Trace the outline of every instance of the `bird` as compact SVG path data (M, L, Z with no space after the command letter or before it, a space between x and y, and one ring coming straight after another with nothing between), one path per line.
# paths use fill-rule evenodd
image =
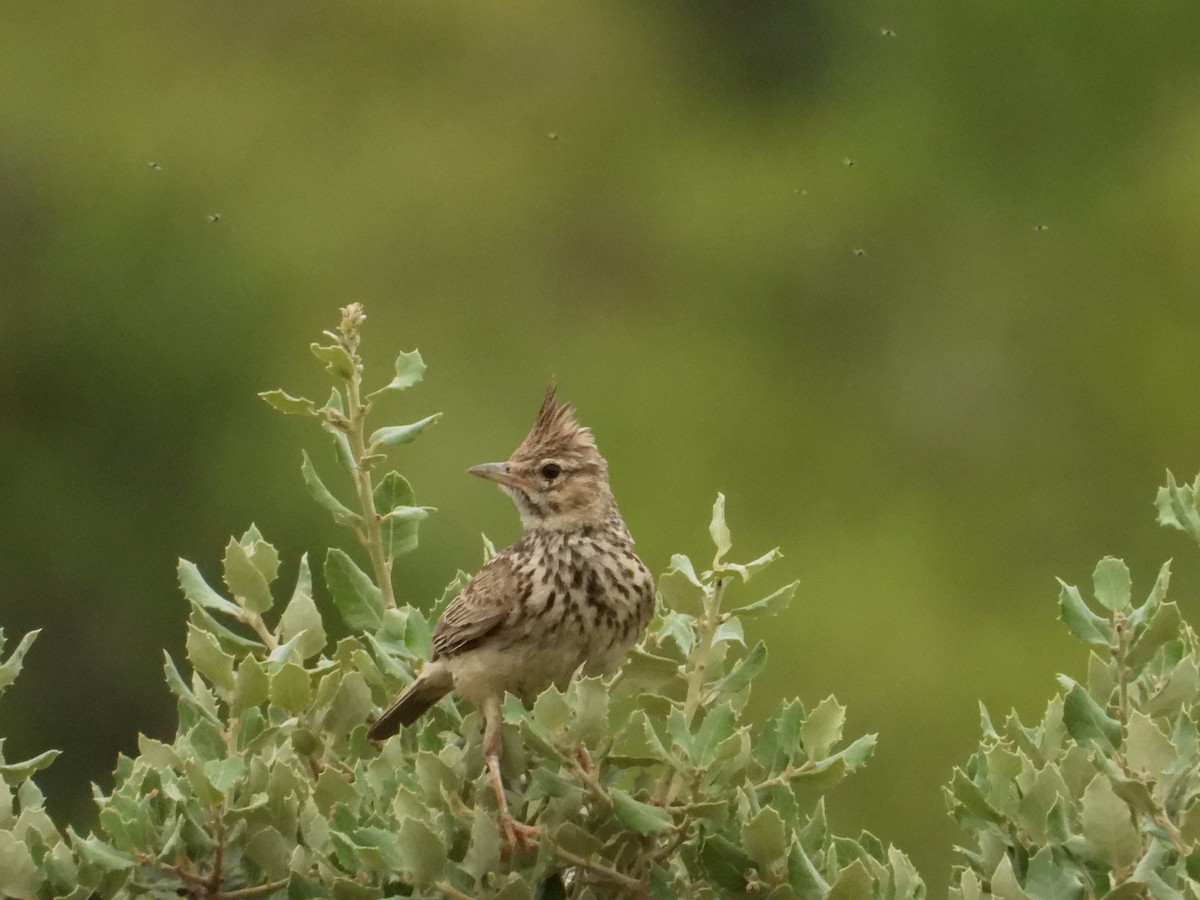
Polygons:
M552 684L563 690L578 670L589 676L615 671L652 616L656 599L653 577L634 549L634 542L611 490L607 462L598 450L592 430L578 423L572 403L559 403L553 382L548 388L533 427L507 461L473 466L468 472L497 484L514 501L522 523L522 536L487 562L445 608L433 632L431 657L411 683L371 726L367 736L381 742L411 725L447 694L455 692L481 711L484 721L483 751L497 801L500 823L509 845L529 849L538 831L510 815L500 772L502 709L505 693L513 693L527 705Z

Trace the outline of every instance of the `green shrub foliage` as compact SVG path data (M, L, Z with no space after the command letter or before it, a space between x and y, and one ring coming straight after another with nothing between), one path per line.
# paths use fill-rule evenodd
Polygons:
M1135 603L1129 570L1122 561L1108 557L1095 566L1090 603L1077 587L1063 583L1059 597L1060 618L1073 635L1091 648L1085 683L1060 675L1060 690L1037 725L1025 727L1014 712L1000 726L983 710L983 744L964 769L956 769L945 793L954 817L975 839L951 891L952 899L1072 900L1091 898L1175 900L1200 897L1200 758L1197 723L1200 712L1200 656L1195 635L1167 596L1171 564L1163 565L1146 597ZM1200 539L1196 497L1200 482L1181 488L1168 472L1168 485L1158 492L1159 521Z
M188 606L186 662L165 658L166 685L178 703L178 730L169 743L141 735L136 758L120 757L111 794L95 789L98 820L90 836L60 832L42 810L42 797L29 776L55 759L56 751L0 768L7 799L0 807L0 895L16 897L431 897L471 898L740 897L919 900L924 886L905 856L865 833L853 840L829 833L822 794L868 760L876 738L843 739L845 711L832 697L808 709L790 699L757 728L743 716L750 690L768 660L763 643L747 646L742 623L785 610L797 585L755 592L749 582L780 555L774 550L746 564L730 562L724 498L718 495L709 529L715 553L707 569L677 555L661 578L658 614L622 669L610 678L576 678L565 692L549 689L527 710L511 698L505 709L503 769L514 813L541 831L532 851L504 847L482 755L479 714L452 697L440 703L417 724L379 746L365 738L373 713L408 683L430 653L431 622L469 576L460 572L428 615L395 602L391 569L396 556L416 549L420 522L429 514L401 475L384 469L391 451L416 439L438 416L372 430L366 424L375 397L417 385L426 369L418 352L400 354L391 382L366 395L359 346L362 310L353 304L326 343L311 347L336 384L324 406L275 390L261 396L282 412L315 419L331 436L351 490L339 498L305 453L301 476L314 500L350 531L359 547L352 554L335 547L326 553L320 574L349 636L331 646L307 557L300 559L294 584L279 585L280 556L254 526L226 546L219 580L180 560L177 575ZM0 666L0 692L15 679L32 634ZM1153 719L1145 719L1141 763L1162 763ZM1162 599L1145 616L1148 635L1161 632ZM1119 739L1102 709L1093 724L1100 737ZM1127 803L1114 788L1092 803ZM1121 831L1105 839L1123 852ZM978 808L993 809L985 792Z

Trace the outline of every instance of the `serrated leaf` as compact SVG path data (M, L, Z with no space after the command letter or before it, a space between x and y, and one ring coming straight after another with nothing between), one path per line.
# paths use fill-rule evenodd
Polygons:
M872 900L873 879L861 860L856 860L839 871L838 876L827 895L827 900Z
M1129 623L1135 634L1139 634L1146 623L1154 614L1166 597L1170 581L1171 569L1171 560L1167 560L1160 568L1155 583L1145 601L1141 606L1137 607L1129 617Z
M824 900L831 887L824 879L811 859L810 853L799 839L793 839L787 861L788 885L793 893L802 900ZM820 855L820 847L811 853ZM823 815L823 804L818 811ZM824 846L823 836L819 845Z
M723 493L718 493L713 508L712 518L708 529L716 550L714 565L718 564L731 547L731 536L725 520L725 497Z
M243 601L247 609L253 612L262 613L268 611L274 603L267 580L250 558L245 549L233 538L228 543L223 561L225 583L233 595Z
M670 570L676 570L684 574L687 579L694 585L698 587L702 587L702 583L696 574L693 564L687 556L682 554L673 554L670 559Z
M299 637L296 646L302 659L307 659L321 652L325 647L327 640L321 616L313 599L311 575L306 553L301 557L297 581L292 596L280 618L278 625L278 635L285 642Z
M1141 853L1141 840L1137 829L1133 823L1128 805L1115 794L1108 778L1102 774L1097 774L1089 783L1082 797L1080 818L1083 836L1093 853L1113 869L1119 870L1133 863Z
M185 598L199 606L240 618L241 610L236 604L217 593L205 580L194 563L180 558L177 567L177 574L179 583Z
M1173 767L1180 756L1170 738L1157 727L1153 720L1136 710L1132 710L1128 721L1125 751L1127 764L1135 771L1148 774L1157 779L1162 772Z
M800 732L802 744L809 759L816 761L825 758L834 744L841 740L845 717L845 709L831 695L821 702L809 715L801 727Z
M1119 746L1121 739L1121 727L1119 722L1107 714L1087 693L1082 687L1065 675L1060 675L1057 680L1067 692L1064 698L1063 720L1068 732L1077 743L1109 752Z
M992 894L996 900L1030 900L1029 896L1021 887L1013 870L1011 857L1006 853L1001 859L990 879Z
M1151 660L1156 652L1167 642L1179 636L1183 624L1177 605L1171 601L1160 605L1141 634L1134 643L1126 657L1125 662L1134 673Z
M326 370L332 374L347 380L351 379L354 375L354 364L348 352L342 347L338 345L321 346L315 342L309 345L311 352L326 365Z
M61 754L60 750L52 749L26 760L14 763L0 763L0 774L5 782L11 785L18 785L25 781L36 772L50 766Z
M718 834L712 834L705 837L699 851L698 862L706 880L726 891L735 892L739 897L746 888L746 873L754 864L740 848L727 839Z
M384 606L381 592L347 554L333 547L327 554L324 569L324 577L333 599L347 626L353 630L377 630L383 623Z
M782 554L777 547L773 549L747 564L738 564L723 562L716 568L720 571L732 571L741 577L743 582L748 582L757 572L777 559L782 558Z
M334 424L333 417L335 421L344 422L344 405L341 394L336 387L332 389L330 398L321 411L321 428L333 438L337 457L339 462L347 472L353 476L357 468L353 451L346 431Z
M258 393L260 397L275 409L287 414L317 415L316 406L314 402L302 397L294 397L279 389Z
M739 617L756 617L776 614L786 610L798 589L799 581L795 581L780 588L769 595L748 605L734 610Z
M368 395L371 399L388 391L401 391L413 386L421 381L426 368L419 351L415 350L410 352L402 352L396 359L395 366L396 376L386 385Z
M640 835L653 835L673 827L674 823L670 814L662 808L639 801L620 789L612 788L609 793L613 803L613 811L618 821L623 827Z
M775 810L769 807L765 807L742 825L741 832L742 846L746 853L759 867L760 872L769 872L783 861L789 850L788 833L782 818Z
M1114 612L1129 609L1131 596L1131 580L1128 568L1122 560L1111 557L1106 557L1097 564L1093 574L1093 585L1096 598L1104 607Z
M384 427L377 430L369 436L368 443L373 452L375 448L395 447L410 443L418 437L425 429L439 420L442 414L437 413L410 424Z
M40 630L34 630L24 635L14 650L0 666L0 692L10 686L18 676L23 666L23 660L25 656L40 632ZM3 632L0 630L0 649L3 644Z
M767 651L764 643L760 640L750 651L733 669L726 677L719 682L714 690L714 694L729 693L736 693L748 687L753 680L765 668L767 657Z
M242 759L237 757L231 757L220 760L211 760L203 764L203 771L210 784L219 792L224 795L228 794L240 781L245 774L246 766Z
M1059 580L1061 586L1059 598L1060 618L1075 636L1087 643L1104 646L1113 646L1116 642L1115 633L1109 621L1091 611L1087 606L1076 587Z
M307 708L311 695L311 680L308 672L295 663L288 662L270 676L269 696L272 703L296 714L303 712Z
M306 451L302 451L302 476L310 494L317 503L331 512L335 521L345 526L357 526L362 524L362 518L339 501L328 489L320 479Z
M1025 891L1035 900L1078 900L1084 894L1084 882L1074 869L1074 865L1066 860L1056 861L1051 847L1042 847L1030 860L1026 875Z
M1167 486L1158 490L1156 497L1156 503L1158 510L1158 520L1161 524L1173 527L1186 532L1195 539L1200 540L1200 515L1197 511L1195 493L1191 487L1186 485L1181 487L1177 484L1172 473L1168 470L1166 474L1167 478Z
M222 690L231 691L234 685L233 657L222 650L215 637L196 628L193 624L189 623L186 644L186 653L194 669Z
M672 568L658 579L657 589L663 604L670 610L697 616L703 612L705 592L696 582L694 576L678 568Z
M700 726L695 733L692 745L692 756L702 768L715 762L715 752L718 746L734 734L737 726L737 717L729 703L725 702L708 709Z
M383 517L380 524L382 541L387 555L392 558L417 549L419 522L428 516L428 510L414 505L415 499L411 486L399 473L392 471L387 473L374 490L374 503L379 514Z

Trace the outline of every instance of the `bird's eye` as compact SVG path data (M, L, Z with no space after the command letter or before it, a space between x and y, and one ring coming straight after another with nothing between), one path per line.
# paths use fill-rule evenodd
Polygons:
M558 477L561 473L561 467L555 463L547 463L541 467L541 475L548 480L552 480Z

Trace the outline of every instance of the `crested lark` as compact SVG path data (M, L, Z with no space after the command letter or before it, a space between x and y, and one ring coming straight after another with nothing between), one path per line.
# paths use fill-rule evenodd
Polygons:
M563 688L577 669L593 675L614 669L651 619L654 603L654 580L638 556L610 489L606 462L597 449L591 430L579 425L569 404L557 404L553 385L546 395L533 428L507 462L479 465L468 471L497 483L516 503L523 525L523 537L490 560L450 603L435 626L432 660L368 732L372 739L383 740L414 721L449 692L456 691L481 710L485 720L484 751L507 840L525 847L536 829L519 823L509 813L500 774L502 702L507 691L529 703L551 683Z

